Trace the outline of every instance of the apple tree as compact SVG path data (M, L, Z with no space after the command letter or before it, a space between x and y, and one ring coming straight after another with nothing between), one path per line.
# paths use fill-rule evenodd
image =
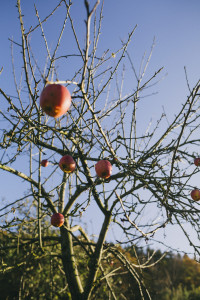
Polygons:
M1 151L0 169L2 177L6 171L13 179L18 178L24 192L23 196L12 190L16 197L15 202L1 202L1 231L12 232L13 237L0 247L0 251L30 246L31 259L40 260L49 257L56 262L61 275L65 278L58 299L68 299L81 300L102 298L119 299L112 284L112 277L120 272L120 266L137 284L142 299L152 299L142 279L142 270L151 266L151 256L145 263L136 259L134 263L130 262L121 249L125 246L143 245L155 239L158 232L163 232L169 226L179 227L194 250L195 255L199 255L200 248L188 233L192 231L199 238L199 203L190 197L190 193L194 188L192 179L198 171L198 166L194 166L194 159L198 157L199 138L197 134L199 129L199 81L191 88L188 83L189 94L174 117L169 119L164 111L158 119L144 128L145 122L138 113L139 106L144 110L143 97L153 93L153 88L162 75L162 68L148 73L151 53L145 58L138 72L128 47L134 37L136 26L119 45L118 49L102 50L101 35L103 20L103 2L99 0L91 5L87 0L80 3L85 13L81 28L77 28L73 13L74 3L70 0L61 0L46 16L35 7L35 23L28 27L25 26L28 16L23 10L23 1L17 0L17 9L19 18L21 41L11 39L12 58L15 93L0 87L1 106L0 111L2 120L0 145ZM67 112L56 118L46 113L40 106L40 96L44 87L59 85L67 87L71 95L71 104ZM59 167L60 159L69 155L76 164L76 168L66 172ZM9 265L1 264L1 272L7 272L26 263L26 257L19 262L14 261ZM96 174L95 165L101 161L107 161L111 167L108 171L108 176L97 176L103 172L101 163ZM61 227L57 219L57 228L51 226L51 216L58 213L64 216L64 223ZM25 295L27 277L23 275L20 291L21 295ZM106 241L110 227L115 233L112 242ZM91 218L94 229L88 230L85 224ZM112 259L119 261L118 268L110 268ZM127 69L132 75L132 83L129 87L126 83L130 78L126 74ZM55 25L54 18L59 16L60 25ZM119 235L124 235L121 241ZM58 109L60 104L56 102Z

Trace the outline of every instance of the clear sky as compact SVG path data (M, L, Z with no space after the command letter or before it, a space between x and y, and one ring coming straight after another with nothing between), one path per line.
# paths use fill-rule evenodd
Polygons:
M137 23L138 26L133 37L129 51L135 63L139 66L143 55L145 51L149 53L154 38L155 36L155 45L149 69L153 72L163 66L164 68L163 75L168 74L164 81L161 82L158 87L159 95L152 100L155 104L155 108L160 105L164 105L166 110L172 104L176 110L176 103L180 104L187 94L187 90L184 71L184 66L186 66L189 78L191 84L197 81L199 74L200 61L199 57L200 49L200 43L199 39L200 25L198 13L200 8L200 2L197 0L170 0L166 1L162 0L127 0L123 1L117 0L106 0L104 6L104 15L100 47L107 49L112 49L116 50L120 45L120 39L126 39L128 34ZM7 37L19 39L19 24L14 0L8 0L1 3L0 17L1 55L0 63L4 68L4 78L0 78L0 84L6 85L8 78L11 78L10 67L10 43ZM23 12L27 17L25 23L27 27L31 24L36 24L37 18L35 17L33 4L35 3L42 18L53 7L56 2L51 0L35 1L31 0L27 1L21 0ZM81 33L84 27L83 18L85 11L81 0L75 0L72 9L75 20L75 24ZM51 36L53 37L56 30L55 22L52 26ZM147 106L153 104L148 101ZM91 4L96 2L92 0Z
M189 93L187 87L184 70L184 66L186 66L189 80L191 86L196 83L200 76L200 20L199 16L200 8L200 0L194 0L105 0L104 7L101 41L99 47L113 51L117 50L121 44L121 40L126 39L128 34L137 24L137 28L128 51L138 69L145 51L149 53L155 37L155 45L148 72L152 75L157 70L164 66L163 75L167 75L154 89L158 93L146 101L144 105L140 110L141 117L144 114L144 119L153 117L158 118L163 105L170 118L176 112ZM13 37L16 42L20 40L19 22L15 0L0 1L0 36L1 40L0 57L0 67L5 69L0 77L0 87L11 94L13 91L13 81L11 65L10 43L8 39ZM31 23L36 24L37 20L35 16L33 3L35 3L42 19L58 1L52 0L21 0L23 13L26 17L25 24L29 27ZM14 200L17 180L10 179L10 175L0 172L1 184L0 198L4 197ZM83 19L85 12L83 5L83 0L74 0L72 10L76 27L80 35L85 25ZM182 248L187 247L185 243L179 237L173 229L169 233L172 245L176 241ZM57 23L52 24L51 32L46 32L50 38L52 34L52 44ZM66 38L66 43L71 43L70 38ZM130 77L128 85L132 84ZM3 101L0 97L0 107ZM96 1L90 1L91 5Z

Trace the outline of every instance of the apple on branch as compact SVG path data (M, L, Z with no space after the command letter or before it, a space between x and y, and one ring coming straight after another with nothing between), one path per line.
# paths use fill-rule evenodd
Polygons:
M40 96L40 105L42 109L46 114L55 118L61 117L63 115L68 111L71 104L71 97L70 93L66 87L59 84L48 84L43 90Z
M55 227L61 227L64 223L64 216L60 213L54 213L51 217L51 225L53 225Z
M76 167L76 163L73 158L73 157L69 155L66 155L64 156L60 159L59 166L62 171L66 173L70 173L74 171Z
M194 159L194 163L196 166L200 166L200 157L198 157Z
M45 159L41 161L41 166L43 167L47 167L49 164L48 160L46 159Z
M191 191L191 198L194 200L200 200L200 190L196 189L195 189Z
M101 160L97 162L95 166L95 170L97 175L101 178L106 179L110 177L112 172L112 167L111 163L107 160Z

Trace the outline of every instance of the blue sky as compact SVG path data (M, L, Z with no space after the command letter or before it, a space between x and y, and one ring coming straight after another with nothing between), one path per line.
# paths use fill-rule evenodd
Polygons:
M163 66L163 75L167 74L167 77L156 87L155 91L159 91L159 95L155 96L152 103L148 100L147 107L155 104L155 110L164 105L167 111L170 105L169 111L171 115L171 105L173 104L174 110L178 109L178 105L183 102L188 92L187 89L184 71L184 66L186 66L191 85L198 80L200 65L200 43L199 39L200 25L198 13L200 8L200 2L197 0L170 0L166 1L154 0L125 0L123 3L119 0L105 1L101 40L99 46L105 49L115 50L119 48L120 44L120 39L126 39L128 34L137 23L137 28L133 37L132 42L129 48L129 52L135 64L139 66L143 55L145 51L149 53L154 37L155 39L155 45L149 69L151 73ZM8 82L8 78L12 80L11 69L10 46L9 37L19 41L19 24L14 0L9 0L1 3L0 19L1 55L0 65L4 67L4 76L1 76L0 82L4 87ZM36 24L37 20L34 14L34 9L33 4L35 3L42 18L54 5L55 1L37 0L35 1L21 1L23 13L29 17L24 20L28 28L30 24ZM72 9L76 27L81 36L84 27L83 18L85 11L81 1L75 0ZM51 28L51 32L47 33L49 38L52 36L52 40L57 27L54 22ZM92 6L96 1L90 1Z
M178 109L189 93L187 87L184 70L184 66L186 66L191 87L199 79L200 71L200 21L199 17L200 5L200 0L123 0L105 0L104 7L101 41L99 47L104 50L108 49L112 52L118 49L121 45L121 40L126 40L128 35L137 23L137 27L128 51L138 69L145 51L149 53L155 37L155 45L147 74L152 74L161 67L164 67L162 74L167 76L152 90L159 93L149 98L140 109L140 115L147 119L159 117L163 105L170 119ZM19 23L16 5L16 1L12 0L7 0L0 3L0 24L1 52L0 69L3 65L4 70L0 78L0 87L11 94L14 93L12 71L11 66L10 43L8 39L13 37L16 42L20 41ZM23 12L25 16L25 24L29 27L31 23L36 24L37 20L34 14L34 9L33 4L35 3L42 19L58 1L52 0L42 0L30 1L21 0ZM72 8L72 13L78 33L81 36L84 26L83 17L85 13L82 0L74 0ZM10 189L10 176L1 172L0 177L3 184L1 188L0 197L8 197L14 200L14 188ZM57 23L53 22L51 27L51 31L47 32L48 37L53 40L54 34L56 34ZM170 231L172 245L175 237L176 243L178 237L175 232ZM66 45L71 43L70 37L66 37ZM180 242L180 247L187 247L184 242ZM130 75L130 80L126 83L129 87L132 83ZM14 187L17 181L15 177L15 182L12 181L11 186ZM90 1L92 6L96 1ZM59 15L57 21L59 25ZM38 49L41 45L36 45Z

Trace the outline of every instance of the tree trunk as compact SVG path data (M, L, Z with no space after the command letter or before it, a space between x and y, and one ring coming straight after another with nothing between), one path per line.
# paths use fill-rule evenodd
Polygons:
M69 288L72 298L72 300L82 300L83 290L83 289L78 272L75 260L74 252L73 250L72 237L69 231L63 226L60 228L61 238L62 259L64 269L66 276Z
M94 288L94 284L98 272L102 254L103 246L111 219L111 214L112 213L108 212L107 213L105 216L104 222L102 226L98 241L97 242L94 254L93 255L90 260L90 270L89 275L87 280L85 290L84 292L84 296L83 300L89 300L93 289Z

